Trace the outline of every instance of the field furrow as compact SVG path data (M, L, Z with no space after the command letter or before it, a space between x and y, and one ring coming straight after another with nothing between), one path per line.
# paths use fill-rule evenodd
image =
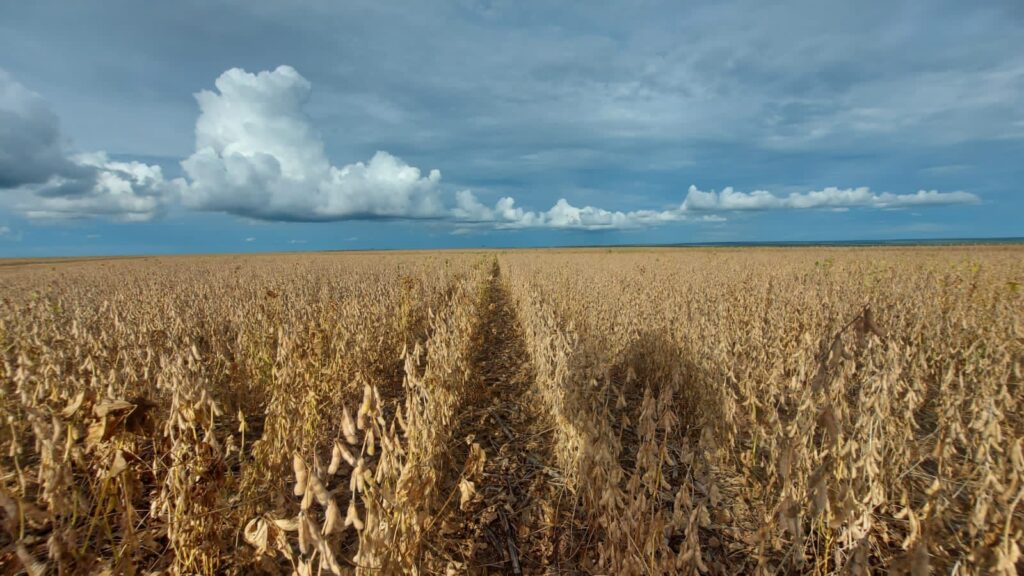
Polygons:
M537 573L549 564L554 553L554 532L558 527L558 499L564 489L564 480L551 452L552 428L533 384L535 373L501 271L496 262L480 288L477 315L471 337L468 385L453 437L453 459L456 466L446 485L452 497L441 517L437 546L447 560L449 568L474 573Z

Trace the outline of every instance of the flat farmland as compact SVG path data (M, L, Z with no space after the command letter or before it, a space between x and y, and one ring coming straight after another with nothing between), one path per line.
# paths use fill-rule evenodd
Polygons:
M1018 574L1024 527L1024 248L1013 246L606 249L334 253L0 261L0 572L144 574L733 574Z

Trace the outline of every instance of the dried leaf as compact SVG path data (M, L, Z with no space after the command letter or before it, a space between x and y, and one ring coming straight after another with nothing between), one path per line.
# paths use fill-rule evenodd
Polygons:
M127 462L122 451L123 450L117 450L114 457L113 461L107 471L106 476L109 479L113 479L123 472L128 466Z
M98 418L103 418L109 415L117 414L119 415L128 414L135 409L136 405L130 402L122 400L109 400L94 406L94 413Z
M81 406L85 398L85 390L79 392L71 402L62 410L61 415L65 418L69 418L75 414Z

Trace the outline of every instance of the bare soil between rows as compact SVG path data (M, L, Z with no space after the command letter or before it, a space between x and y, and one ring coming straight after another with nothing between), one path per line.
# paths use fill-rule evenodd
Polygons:
M471 338L470 374L465 397L453 437L454 469L463 473L448 480L446 487L454 495L440 523L437 553L460 573L536 574L558 572L553 567L567 561L569 547L560 534L561 518L571 512L572 497L567 494L552 451L552 431L534 387L534 369L510 298L496 263L481 289L476 320Z

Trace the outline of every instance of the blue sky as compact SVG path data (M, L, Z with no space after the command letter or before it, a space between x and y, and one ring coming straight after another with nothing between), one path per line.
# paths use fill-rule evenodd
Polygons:
M1024 129L1024 4L1017 2L714 2L546 3L493 1L419 2L56 2L43 0L0 4L0 256L747 241L824 240L1023 236Z

